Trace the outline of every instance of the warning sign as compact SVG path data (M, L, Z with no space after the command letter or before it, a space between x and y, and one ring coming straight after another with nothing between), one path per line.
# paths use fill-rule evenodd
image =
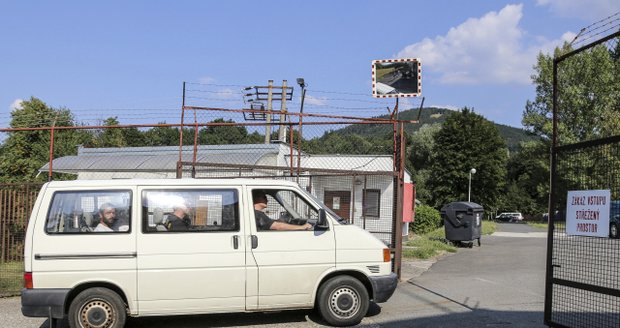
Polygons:
M566 233L569 235L575 235L601 237L608 237L609 233L609 226L610 206L611 202L610 190L585 190L581 191L569 191L567 197L566 220Z

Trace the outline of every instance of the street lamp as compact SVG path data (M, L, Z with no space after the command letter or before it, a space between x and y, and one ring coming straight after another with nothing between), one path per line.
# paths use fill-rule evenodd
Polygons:
M304 103L306 92L306 84L304 78L297 78L296 80L302 90L301 96L301 100L300 113L298 121L299 125L299 133L297 143L297 176L299 179L300 171L301 149L301 143L303 136L303 127L302 123L303 119L303 113ZM292 144L292 139L291 142Z
M468 202L471 202L471 184L472 174L475 174L477 169L473 168L469 171L469 180L468 197Z

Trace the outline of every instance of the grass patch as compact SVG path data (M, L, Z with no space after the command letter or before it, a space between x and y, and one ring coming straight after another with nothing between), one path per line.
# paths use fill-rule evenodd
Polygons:
M457 248L444 242L445 238L445 227L440 227L426 234L416 235L410 240L405 243L402 254L404 258L417 259L428 259L446 252L456 252ZM497 227L496 223L492 221L482 221L482 229L481 233L484 235L489 235L496 231Z
M0 263L0 295L11 295L19 292L23 286L23 280L24 262L8 262L6 263Z
M441 254L444 252L456 252L456 247L447 244L442 241L431 239L427 236L417 236L412 240L408 241L405 245L410 246L403 249L403 257L408 258L427 259Z
M482 235L490 235L496 231L497 229L497 223L493 221L482 221Z

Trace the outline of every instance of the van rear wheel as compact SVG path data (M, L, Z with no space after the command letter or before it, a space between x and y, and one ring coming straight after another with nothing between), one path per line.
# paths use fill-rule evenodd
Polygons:
M369 303L369 298L368 293L364 285L358 280L350 276L342 276L332 277L320 287L317 298L317 307L319 312L323 319L333 326L351 326L360 323L368 311Z
M75 297L69 308L68 318L70 327L75 328L108 328L123 327L126 319L126 307L120 296L116 293L109 289L97 287L84 290Z

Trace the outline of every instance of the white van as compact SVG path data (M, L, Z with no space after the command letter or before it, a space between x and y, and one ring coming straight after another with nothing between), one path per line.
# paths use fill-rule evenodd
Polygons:
M203 180L184 179L151 179L147 180L90 180L49 182L43 186L34 206L27 230L25 249L25 287L22 291L22 314L31 317L67 318L71 327L122 327L128 315L133 317L316 308L331 326L357 325L365 315L371 300L377 303L388 301L396 288L397 276L391 272L390 250L383 243L369 233L355 226L347 224L318 200L294 183L277 180L228 179ZM252 194L265 197L255 209Z

